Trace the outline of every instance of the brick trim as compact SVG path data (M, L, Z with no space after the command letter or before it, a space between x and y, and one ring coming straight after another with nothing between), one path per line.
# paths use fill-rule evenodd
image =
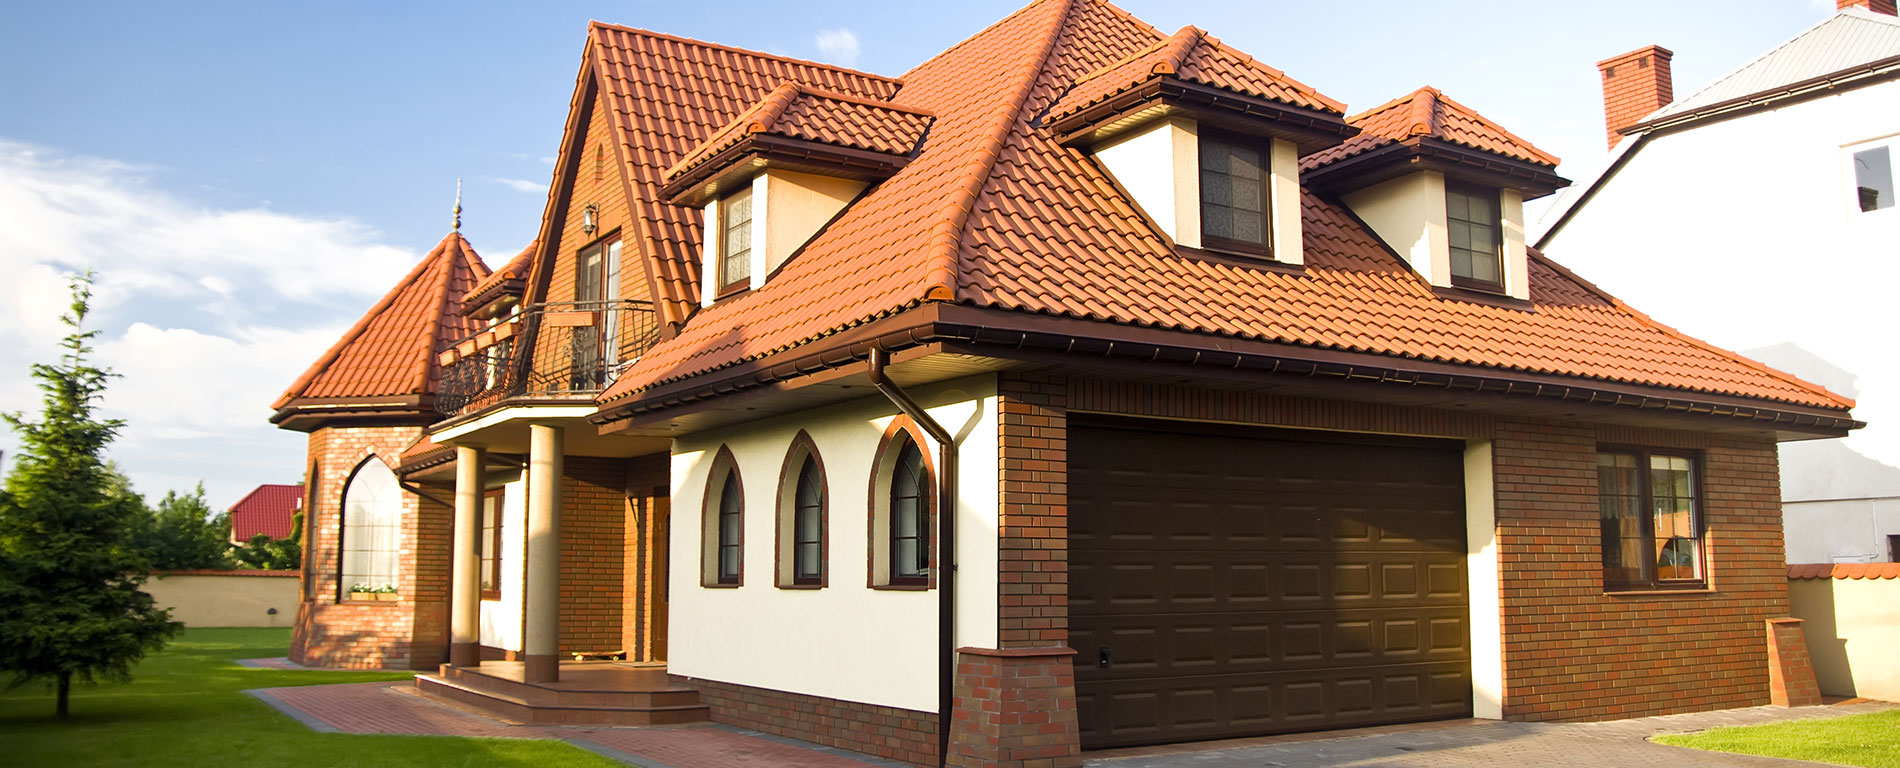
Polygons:
M873 455L867 495L866 587L877 590L924 591L936 589L938 569L938 527L937 472L928 438L908 415L898 413L886 428ZM925 511L924 530L929 532L928 576L925 584L889 584L889 552L884 568L879 569L876 554L881 538L888 544L890 525L888 508L880 521L880 506L887 506L891 479L887 475L896 452L895 443L899 435L906 436L918 448L929 491L924 497Z
M677 675L669 677L677 685L695 688L716 722L850 750L918 766L936 766L936 714Z

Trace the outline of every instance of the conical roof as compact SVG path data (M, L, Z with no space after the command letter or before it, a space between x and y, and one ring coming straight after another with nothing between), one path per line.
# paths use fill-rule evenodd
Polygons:
M461 233L451 232L320 357L273 403L273 422L290 429L304 422L286 423L291 417L356 415L368 412L391 415L433 413L432 399L439 374L435 353L476 330L477 322L463 314L462 297L491 272Z

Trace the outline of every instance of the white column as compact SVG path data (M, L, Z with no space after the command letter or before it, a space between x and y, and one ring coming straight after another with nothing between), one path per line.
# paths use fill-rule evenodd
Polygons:
M525 599L524 673L526 682L553 682L558 680L559 642L559 601L561 484L563 472L562 428L554 426L537 424L530 426L530 447L528 481L527 560Z
M484 465L486 452L479 446L457 445L456 450L456 478L452 549L449 663L455 666L475 666L480 664L479 637L480 629L479 540L484 492Z
M1492 445L1490 441L1470 440L1464 455L1466 504L1468 595L1472 680L1473 717L1483 719L1501 719L1504 694L1500 589Z

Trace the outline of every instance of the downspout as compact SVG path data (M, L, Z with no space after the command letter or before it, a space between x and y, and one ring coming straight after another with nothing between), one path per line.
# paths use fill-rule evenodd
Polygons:
M953 435L934 419L906 393L886 376L885 369L889 362L889 352L881 347L872 347L867 376L871 383L938 444L938 551L937 584L939 595L939 630L938 634L939 674L937 733L939 766L946 765L954 694L955 646L956 521L958 449Z

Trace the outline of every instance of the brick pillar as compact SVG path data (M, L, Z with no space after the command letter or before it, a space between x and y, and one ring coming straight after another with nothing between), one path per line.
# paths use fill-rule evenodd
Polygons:
M1613 148L1622 137L1618 130L1639 122L1649 114L1673 102L1672 52L1659 46L1651 45L1598 62L1603 87L1607 144Z
M1808 654L1802 629L1803 620L1796 618L1772 618L1766 620L1771 705L1787 707L1820 705L1822 701L1816 677Z
M1074 650L1064 647L1047 648L989 649L959 648L948 766L973 768L977 766L1059 768L1081 765L1073 669Z

